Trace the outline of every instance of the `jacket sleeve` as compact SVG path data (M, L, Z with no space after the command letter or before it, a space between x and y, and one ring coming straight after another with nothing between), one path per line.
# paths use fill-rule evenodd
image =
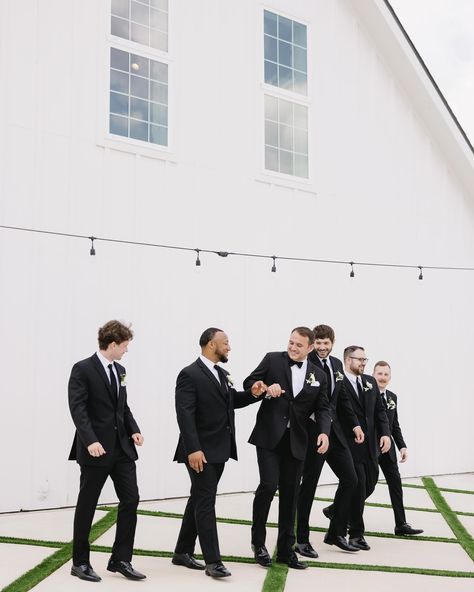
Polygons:
M126 399L125 398L124 415L124 422L128 433L131 437L132 434L141 433L136 421L129 407Z
M233 406L234 409L241 408L245 407L259 400L262 397L254 397L251 393L250 388L243 391L238 391L234 388L230 386L230 393L232 394ZM224 369L223 370L227 378L230 374Z
M178 375L175 392L175 404L177 419L186 452L188 454L201 450L201 446L195 420L197 403L197 394L195 386L192 379L184 369Z
M394 415L392 427L392 436L398 449L407 448L407 446L404 440L398 418L398 404L396 395L391 395L391 397L395 402L396 406L394 411Z
M89 394L87 380L78 362L73 366L68 385L68 397L70 412L79 437L82 442L86 447L99 440L92 426L91 420L88 411L88 402Z
M332 422L327 391L328 393L328 385L326 376L321 376L321 387L315 402L314 410L316 422L317 432L319 434L323 433L329 436Z
M253 384L259 380L261 380L266 383L266 377L268 373L269 367L269 357L267 353L255 370L244 380L243 384L245 391L251 388Z

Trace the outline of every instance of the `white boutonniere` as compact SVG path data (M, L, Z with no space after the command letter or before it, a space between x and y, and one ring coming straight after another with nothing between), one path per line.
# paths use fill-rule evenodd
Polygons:
M127 384L127 378L125 373L121 374L120 375L120 385L121 387L125 387Z
M367 382L365 388L364 386L364 391L367 391L372 390L373 386L370 382Z
M227 374L226 377L227 381L229 386L232 387L234 386L234 382L233 379L230 374Z
M396 408L396 404L394 400L390 398L387 398L387 410L392 410Z
M317 381L314 375L314 373L310 373L308 378L306 379L306 383L307 383L311 386L315 387L320 386L320 385L319 381Z
M338 382L343 380L344 379L344 375L339 371L336 371L335 375L334 373L335 378L335 382Z

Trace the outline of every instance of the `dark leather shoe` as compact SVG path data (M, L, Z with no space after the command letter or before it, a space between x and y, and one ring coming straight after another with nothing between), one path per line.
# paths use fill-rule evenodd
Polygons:
M216 578L226 577L231 576L231 572L224 566L222 562L218 562L214 563L206 564L205 569L206 576L210 576Z
M358 552L360 549L347 542L346 538L342 536L331 536L326 533L324 539L324 543L331 545L337 546L339 548L344 551L351 552Z
M205 570L205 565L197 561L193 554L187 553L174 553L172 560L172 563L175 565L184 566L190 569L199 570Z
M71 565L71 575L76 576L81 579L93 582L97 582L101 581L101 577L97 574L89 564Z
M324 516L330 520L334 517L334 512L332 504L331 506L330 506L323 508L322 513L323 511Z
M370 550L370 547L365 540L363 536L358 536L360 537L349 538L349 544L354 547L358 548L358 549L367 551Z
M277 555L277 562L282 563L286 563L290 568L302 570L307 568L308 566L306 564L299 561L297 556L294 552L288 557L278 557Z
M270 567L272 564L272 560L265 545L258 547L252 545L252 549L254 553L254 557L256 562L260 565L264 567Z
M312 546L311 543L307 543L295 544L295 549L297 553L303 556L311 558L318 558L318 554Z
M420 534L424 532L422 529L416 529L412 528L410 524L406 523L403 524L395 527L394 531L396 535L416 535Z
M117 572L129 579L138 580L144 579L147 577L145 575L137 571L133 568L131 563L127 561L122 561L110 559L108 563L107 570L111 572Z

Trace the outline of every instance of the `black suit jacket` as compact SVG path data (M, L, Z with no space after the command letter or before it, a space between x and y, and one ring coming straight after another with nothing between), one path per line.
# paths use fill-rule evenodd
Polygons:
M398 410L397 395L391 391L386 390L387 403L388 407L386 411L388 419L391 436L396 445L399 450L407 447L403 437L398 418ZM390 450L386 453L394 463L398 463L395 447L392 443Z
M352 426L344 419L341 420L354 460L359 462L370 461L377 464L379 453L378 436L390 436L390 432L387 415L385 411L379 390L375 380L370 376L365 374L361 376L363 388L363 401L361 402L348 378L344 376L344 386L351 399L353 409L357 416L358 422L365 434L365 440L363 444L356 444L352 436Z
M353 409L349 395L344 387L344 370L342 362L337 357L329 356L330 361L334 377L334 390L331 395L331 385L328 385L328 393L332 423L330 438L330 443L333 444L335 439L345 448L348 448L347 439L339 419L343 418L346 424L353 428L359 425L359 421ZM314 350L308 355L308 359L324 372L323 365ZM352 433L351 439L353 440L354 434Z
M246 406L256 401L250 391L238 392L234 389L229 379L229 373L222 368L218 368L226 383L225 389L221 387L212 373L199 357L195 362L183 369L178 375L175 393L175 405L180 434L174 460L180 462L188 462L188 455L199 450L203 451L208 463L224 463L230 458L237 460L237 451L235 437L234 409Z
M131 435L140 431L127 403L127 394L126 387L121 385L119 380L119 393L117 398L112 392L109 378L99 358L95 354L88 358L78 362L73 366L68 386L69 406L72 418L76 427L76 432L68 460L76 460L80 465L106 466L112 462L112 452L118 439L123 450L131 459L136 460L138 456ZM97 441L101 443L107 454L100 457L93 457L88 453L87 446ZM115 362L115 366L119 379L126 374L123 366Z
M300 460L304 460L306 452L308 438L307 425L308 419L314 411L316 419L317 433L324 433L329 435L331 423L327 393L327 381L325 372L321 370L308 360L306 377L302 391L295 397L292 391L292 378L287 352L273 352L267 353L259 365L244 381L244 387L249 389L257 380L262 380L269 386L274 383L278 383L285 392L278 398L263 399L257 414L256 424L249 439L250 443L262 448L272 450L279 444L290 420L290 438L291 450L294 457ZM311 375L313 375L315 386L310 386Z

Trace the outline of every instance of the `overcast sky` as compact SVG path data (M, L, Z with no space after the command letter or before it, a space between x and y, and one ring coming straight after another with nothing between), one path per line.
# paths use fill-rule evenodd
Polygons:
M397 15L426 64L470 140L474 145L474 0L389 0Z

